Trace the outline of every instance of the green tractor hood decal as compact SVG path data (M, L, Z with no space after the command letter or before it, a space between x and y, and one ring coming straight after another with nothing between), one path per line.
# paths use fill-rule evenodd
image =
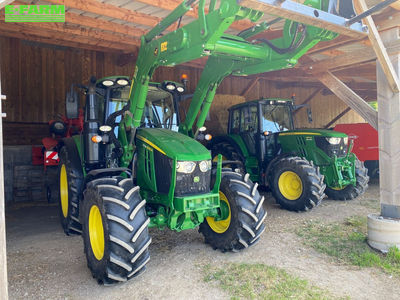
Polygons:
M347 135L343 133L332 131L334 130L316 129L297 129L299 130L294 130L286 131L279 133L279 136L287 136L306 135L314 136L331 137L346 137Z
M183 161L190 160L195 161L211 159L211 155L208 149L192 138L187 136L170 130L157 128L144 128L138 130L136 137L139 141L140 140L152 148L171 158Z

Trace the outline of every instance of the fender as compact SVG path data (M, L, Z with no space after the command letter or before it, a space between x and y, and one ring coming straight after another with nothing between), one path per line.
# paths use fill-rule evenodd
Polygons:
M78 146L75 139L71 137L67 138L62 138L57 147L58 153L64 145L67 149L71 164L74 170L78 170L76 175L78 178L83 180L85 171L83 169L80 155L79 151Z
M245 158L249 156L248 152L240 136L235 136L235 138L231 135L222 135L224 136L219 136L212 139L207 145L207 149L211 150L214 145L219 143L224 142L228 143L233 146L237 153L245 160ZM240 139L241 143L236 142Z

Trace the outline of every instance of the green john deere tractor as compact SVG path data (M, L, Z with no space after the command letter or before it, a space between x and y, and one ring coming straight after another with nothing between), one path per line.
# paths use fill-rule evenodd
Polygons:
M368 185L368 179L367 170L351 151L352 145L349 141L347 135L329 130L315 129L294 129L293 112L296 108L292 99L280 99L274 98L257 100L239 104L229 108L228 134L214 138L208 145L213 157L222 154L225 160L231 161L231 167L242 169L250 174L250 179L270 188L277 202L285 209L297 211L309 210L320 204L325 192L330 198L340 200L350 200L364 193Z
M252 38L257 34L266 30L280 18L270 22L262 22L235 35L226 33L233 22L245 19L256 23L263 15L262 11L240 6L237 0L210 1L206 9L206 0L185 0L158 24L142 37L136 65L132 80L122 76L91 80L87 87L82 87L86 94L84 129L82 134L61 140L59 152L61 161L59 169L61 221L66 234L82 233L88 266L98 282L109 284L128 280L141 273L149 260L149 227L165 227L178 231L199 227L200 231L211 246L222 251L238 251L255 244L265 228L263 223L266 216L263 206L263 199L248 174L244 175L222 167L222 155L212 164L210 152L195 139L203 125L218 86L227 75L242 76L292 67L302 55L319 42L333 39L338 35L325 29L281 19L284 26L282 37L271 40ZM195 91L184 121L177 126L172 104L183 88L174 82L150 83L153 73L160 66L175 66L204 56L208 59ZM344 23L343 10L335 0L306 0L305 5L295 3L287 9L313 17L327 18L337 26ZM180 19L197 4L198 19L181 26ZM76 109L74 102L78 97L73 92L67 99L67 107ZM362 26L357 23L348 26L347 31L362 32ZM179 28L166 33L176 21ZM282 5L273 0L273 5Z

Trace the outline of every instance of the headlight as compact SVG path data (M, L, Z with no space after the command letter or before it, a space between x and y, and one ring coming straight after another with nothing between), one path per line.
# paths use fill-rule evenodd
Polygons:
M101 83L105 86L108 87L114 85L114 82L111 80L105 80Z
M108 132L112 130L112 127L108 125L103 125L99 127L99 130L103 132Z
M128 85L129 82L125 79L118 79L117 81L117 85L118 84L122 86L124 86Z
M327 141L332 145L338 145L340 142L341 138L337 137L329 137L331 138L326 138Z
M189 174L193 172L196 166L196 163L191 161L178 161L176 165L177 172Z
M209 161L201 161L199 165L199 167L201 171L202 172L206 172L211 169L211 160L207 160Z
M175 90L176 86L174 84L170 83L169 83L165 86L167 90L171 91Z
M178 92L183 93L184 92L184 88L179 86L178 85L177 90Z
M344 144L347 145L348 143L348 137L344 137Z

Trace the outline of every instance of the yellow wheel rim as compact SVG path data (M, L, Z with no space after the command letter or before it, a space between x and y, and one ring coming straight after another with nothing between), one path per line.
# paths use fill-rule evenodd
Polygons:
M341 188L339 187L331 187L331 189L339 191L344 189L346 186L345 186Z
M291 171L286 171L281 174L278 181L279 190L284 197L289 200L296 200L301 196L303 189L302 182L299 176L295 173Z
M220 191L219 190L220 201L224 201L227 205L229 209L229 214L227 218L223 220L217 221L215 221L214 217L207 217L206 219L208 224L213 231L220 234L223 233L229 228L231 220L231 211L229 203L227 197Z
M101 260L103 258L105 245L104 238L104 230L103 228L102 217L99 209L97 205L93 205L90 210L88 224L90 242L93 253L97 260Z
M62 211L64 218L67 218L68 214L68 183L66 169L65 165L64 164L61 166L60 177L60 193L61 205Z
M212 161L215 162L219 161L218 160L218 155L216 155L213 159ZM222 161L227 160L226 157L222 155Z

